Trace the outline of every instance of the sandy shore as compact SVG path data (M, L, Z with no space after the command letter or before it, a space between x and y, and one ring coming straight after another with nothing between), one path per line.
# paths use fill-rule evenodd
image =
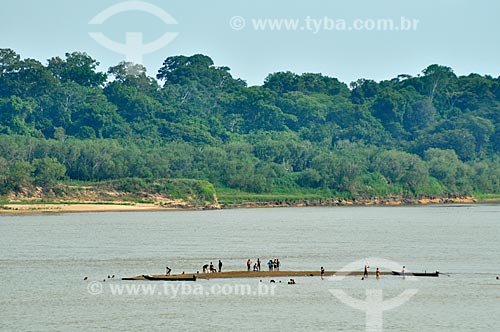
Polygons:
M0 214L27 214L50 213L73 213L96 212L122 212L145 211L167 211L190 210L196 210L205 209L202 207L196 207L174 201L172 205L149 203L113 202L96 203L92 202L72 203L33 203L29 204L17 203L7 203L0 206ZM274 202L259 202L243 204L238 204L222 206L222 208L228 209L239 208L264 208L303 207L326 206L385 206L418 205L441 204L462 204L485 203L500 203L499 199L486 199L478 200L472 197L464 197L460 198L440 198L405 201L389 199L369 199L352 201L346 200L339 201L329 200L317 202L315 201L287 201L278 203ZM221 208L220 206L213 207L205 207L206 209Z
M248 278L291 277L311 277L313 276L320 277L320 271L263 271L257 272L249 271L251 272L243 271L228 271L230 272L210 273L198 273L176 274L170 276L160 275L151 275L153 277L168 281L170 279L180 279L185 278L190 280L194 274L199 279L214 279L237 278ZM364 271L325 271L324 277L336 275L339 276L345 276L349 275L356 276L362 276ZM144 276L140 275L138 276L122 278L122 280L145 280ZM392 271L381 271L381 275L392 275ZM375 271L370 271L368 275L375 275Z
M153 204L144 203L130 204L125 203L123 204L116 203L110 204L100 204L96 203L82 204L67 204L61 203L59 204L5 204L0 207L0 214L26 214L49 213L71 213L94 212L118 212L141 211L154 211L179 210L175 208L168 208Z

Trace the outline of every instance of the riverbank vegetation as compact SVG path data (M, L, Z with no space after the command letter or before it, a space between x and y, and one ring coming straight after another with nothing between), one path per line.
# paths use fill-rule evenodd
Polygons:
M66 183L76 182L100 187L117 186L137 201L146 193L214 203L215 186L226 202L239 202L250 196L271 200L275 198L296 199L399 197L432 197L500 194L500 78L475 74L456 76L451 68L435 64L425 68L419 76L401 75L379 83L365 78L346 84L321 74L270 73L262 86L247 86L243 80L231 77L229 67L215 66L212 59L204 55L167 57L155 78L148 77L143 66L120 62L105 73L98 70L98 62L84 53L76 52L52 58L45 64L33 59L24 59L11 49L0 49L0 196L8 197L41 190L55 197L65 195Z

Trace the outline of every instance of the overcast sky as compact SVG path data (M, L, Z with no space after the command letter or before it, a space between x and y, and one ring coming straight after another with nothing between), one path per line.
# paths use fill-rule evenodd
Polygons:
M150 75L154 75L166 57L176 55L206 54L213 58L217 66L230 66L233 76L245 79L250 85L261 84L268 73L288 70L298 73L309 72L322 73L348 83L359 78L389 79L403 73L416 75L429 64L436 63L452 67L461 76L472 72L500 76L500 2L489 0L424 0L414 1L392 0L365 0L345 1L311 0L303 1L281 0L263 0L179 1L149 0L145 2L155 6L153 14L143 10L151 7L143 3L112 0L45 0L0 0L0 48L12 48L24 57L35 58L45 63L48 58L70 51L85 51L101 62L101 71L125 59L125 55L98 43L89 33L101 32L103 36L118 43L124 43L128 32L142 33L144 43L152 43L169 32L177 34L174 39L161 45L159 50L143 55L141 62L147 67ZM280 31L255 27L264 19L291 19L299 25L287 29L283 25ZM393 31L379 31L371 25L381 19L391 19L395 22ZM105 17L101 15L99 24L88 24L93 18L107 8L117 4L122 5ZM406 20L418 21L417 25L408 30ZM119 12L118 8L129 11Z

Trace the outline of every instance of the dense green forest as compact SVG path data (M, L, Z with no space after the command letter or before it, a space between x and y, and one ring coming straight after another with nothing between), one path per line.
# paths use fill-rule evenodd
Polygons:
M262 86L249 86L241 79L233 78L228 67L216 66L210 57L203 55L167 57L155 78L148 77L144 66L121 62L104 73L98 70L98 62L83 52L67 53L64 58L53 57L45 64L33 59L24 59L12 49L0 49L0 195L7 195L31 186L46 188L57 183L113 181L126 178L149 179L197 179L209 181L217 188L255 193L320 193L325 197L383 197L394 195L408 197L500 193L500 78L475 74L457 77L450 67L432 64L418 76L402 75L379 83L368 79L360 79L348 85L323 74L282 72L269 74Z

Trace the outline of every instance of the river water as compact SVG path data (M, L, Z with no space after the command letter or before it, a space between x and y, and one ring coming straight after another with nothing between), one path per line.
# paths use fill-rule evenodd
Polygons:
M0 331L142 331L191 330L245 331L252 330L283 331L360 331L371 330L402 331L499 331L500 281L495 279L500 273L500 205L451 205L416 207L359 207L248 209L213 211L57 214L0 216ZM273 285L269 279L218 279L171 283L144 281L120 281L121 277L143 274L162 274L167 264L176 273L198 271L206 263L222 260L224 270L243 270L247 259L266 261L278 257L282 263L281 270L318 270L323 265L326 270L361 269L368 263L372 272L377 266L383 271L405 267L410 271L418 272L438 270L446 274L436 278L405 278L384 275L379 281L371 276L363 281L357 276L322 280L318 277L295 278L296 285L287 285L288 278L276 279ZM370 291L376 290L383 298L369 304L369 309L378 308L379 322L365 315L368 309L345 304L335 291L339 290L348 298L368 303ZM382 312L386 303L407 296L390 310ZM241 293L237 289L251 289L251 293Z

